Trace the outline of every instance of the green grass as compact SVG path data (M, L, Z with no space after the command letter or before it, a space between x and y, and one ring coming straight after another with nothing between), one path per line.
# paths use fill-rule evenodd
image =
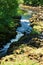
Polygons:
M24 60L21 61L17 60L15 61L11 62L13 61L5 61L7 62L2 61L1 64L2 65L38 65L40 64L36 62L31 60L25 61L27 60L22 61Z

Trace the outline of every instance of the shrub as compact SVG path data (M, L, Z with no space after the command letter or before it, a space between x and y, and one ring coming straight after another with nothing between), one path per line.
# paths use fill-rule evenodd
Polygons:
M30 5L34 6L43 5L43 0L24 0L24 3Z
M18 4L17 0L0 0L0 32L2 32L9 28L10 27L12 27L11 22L14 23L14 19L13 21L12 17L17 15L17 12ZM10 26L9 27L9 25L10 25Z

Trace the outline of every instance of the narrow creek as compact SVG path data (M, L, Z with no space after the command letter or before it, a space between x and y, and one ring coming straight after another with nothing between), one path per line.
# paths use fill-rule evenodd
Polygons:
M22 15L20 21L21 26L17 28L16 33L17 31L17 34L15 38L16 39L11 39L10 42L8 42L4 47L3 45L3 49L0 49L0 57L5 55L6 54L8 49L13 42L17 42L20 38L24 36L24 31L27 35L28 34L31 32L32 28L31 29L29 18L31 18L31 14L25 14L27 15Z

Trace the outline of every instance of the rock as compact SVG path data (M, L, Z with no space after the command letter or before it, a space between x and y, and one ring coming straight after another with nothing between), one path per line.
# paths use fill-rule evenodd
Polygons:
M43 11L42 10L38 12L37 12L32 15L32 18L30 18L31 25L35 31L39 32L39 33L43 31Z
M32 7L34 6L29 6L22 4L19 5L19 6L21 9L26 11L27 10L31 10L35 12L38 12L42 10L43 8L42 6L40 6L34 7L36 6Z
M41 26L35 25L34 24L33 29L36 30L38 32L42 32L42 30Z
M35 47L39 47L42 46L43 42L43 41L39 40L41 39L36 38L32 38L29 42L30 45Z

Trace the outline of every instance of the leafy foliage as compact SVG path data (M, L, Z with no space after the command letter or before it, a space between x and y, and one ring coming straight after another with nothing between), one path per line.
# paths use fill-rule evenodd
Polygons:
M8 16L6 17L11 16L12 16L16 14L18 5L17 0L0 0L0 18Z
M43 5L43 0L24 0L24 3L28 5L32 5L35 6L39 5Z
M16 14L17 16L17 12L18 4L17 0L0 0L0 32L2 32L9 28L10 27L12 27L11 22L14 23L13 19L11 17L15 16Z
M18 4L23 4L24 2L24 0L18 0Z

